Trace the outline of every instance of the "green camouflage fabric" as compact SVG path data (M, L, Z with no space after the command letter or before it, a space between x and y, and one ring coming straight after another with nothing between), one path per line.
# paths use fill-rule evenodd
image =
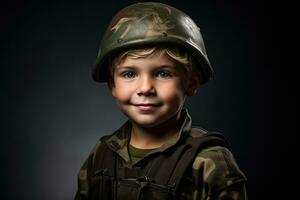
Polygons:
M112 57L117 53L124 50L129 49L150 46L157 46L166 45L177 46L187 51L195 60L195 66L202 72L202 84L210 80L213 74L213 70L210 64L206 51L203 39L199 28L193 20L188 15L173 7L165 4L154 2L146 2L133 4L122 9L114 16L105 33L102 39L96 61L92 71L93 79L98 82L106 82L108 78L108 70L107 68Z
M234 157L230 151L227 148L219 146L213 146L200 151L194 160L190 170L188 170L182 181L180 191L180 195L179 199L184 200L247 200L246 187L246 177L242 171L240 170ZM89 157L85 162L79 172L78 181L78 190L75 199L78 200L88 199L88 185L89 187L88 178L88 162L93 163L95 157L94 153L101 144L101 140L99 140L91 152ZM106 142L108 143L113 141L119 144L119 148L115 151L123 160L123 166L131 167L137 164L140 160L136 160L136 162L132 163L128 152L129 138L123 138L118 134L112 134ZM156 152L161 152L177 144L181 138L182 130L190 130L192 120L186 109L182 111L186 113L184 122L178 132L164 144L161 147L154 149L145 155L141 160L145 159L148 156ZM194 138L199 136L188 132L189 136ZM200 188L195 188L195 184L204 186ZM203 131L207 132L205 129L197 127ZM127 130L129 134L131 130Z

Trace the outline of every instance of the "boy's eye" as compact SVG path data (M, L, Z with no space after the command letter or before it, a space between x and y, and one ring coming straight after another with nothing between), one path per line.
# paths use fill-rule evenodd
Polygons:
M127 71L127 72L122 73L122 77L126 78L127 79L135 78L137 74L135 72L131 71Z
M156 74L157 77L160 78L167 78L172 76L172 74L170 72L166 71L158 71Z

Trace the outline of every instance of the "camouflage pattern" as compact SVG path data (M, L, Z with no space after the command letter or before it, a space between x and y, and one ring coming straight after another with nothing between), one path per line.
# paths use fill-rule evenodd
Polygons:
M207 56L204 44L200 30L192 19L180 10L164 4L151 2L149 3L136 3L125 8L118 12L112 20L106 31L102 40L96 61L92 73L94 81L105 82L108 78L108 72L107 68L112 57L118 52L126 49L150 46L167 45L176 45L188 51L196 60L196 65L201 71L203 76L202 83L204 83L211 79L213 71Z
M190 200L210 200L214 199L223 200L243 200L247 199L245 184L246 184L246 177L242 171L239 168L231 152L227 148L219 146L213 146L200 151L194 160L190 170L189 169L184 177L179 193L180 195L179 199ZM101 140L99 140L92 151L89 157L80 170L78 178L78 192L76 196L76 200L84 199L88 199L88 182L89 178L88 176L89 172L87 167L89 162L93 164L97 148L101 145ZM138 161L132 164L128 150L129 138L119 134L121 132L114 132L106 142L109 143L114 142L118 147L115 151L123 160L123 166L131 167L137 164ZM180 140L183 130L191 130L191 118L185 109L186 116L180 130L162 146L146 154L141 160L156 152L161 152L175 145L177 145ZM200 136L188 132L189 136L194 138ZM204 128L198 128L202 131L207 132ZM132 130L126 130L128 135ZM80 193L82 197L79 196Z

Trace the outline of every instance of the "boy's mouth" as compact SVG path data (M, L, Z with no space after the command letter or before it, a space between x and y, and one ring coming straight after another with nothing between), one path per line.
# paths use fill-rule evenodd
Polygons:
M135 103L132 105L136 106L141 107L157 107L163 105L160 103Z
M155 110L156 108L160 106L160 104L134 104L134 106L136 106L140 111L147 112Z

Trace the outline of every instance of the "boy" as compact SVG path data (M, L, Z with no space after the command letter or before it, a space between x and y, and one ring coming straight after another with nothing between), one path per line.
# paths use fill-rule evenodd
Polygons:
M209 132L201 128L191 128L191 118L188 113L183 107L186 96L191 96L196 93L198 87L208 81L212 74L212 69L208 60L200 31L194 22L184 13L170 6L164 4L151 2L134 4L123 9L114 17L106 32L102 41L93 74L94 81L107 82L112 95L115 99L118 107L129 119L125 124L112 134L103 137L99 140L79 172L78 189L75 199L115 199L119 200L144 199L154 200L167 199L246 199L245 183L246 178L237 165L225 139L221 134L214 132Z

